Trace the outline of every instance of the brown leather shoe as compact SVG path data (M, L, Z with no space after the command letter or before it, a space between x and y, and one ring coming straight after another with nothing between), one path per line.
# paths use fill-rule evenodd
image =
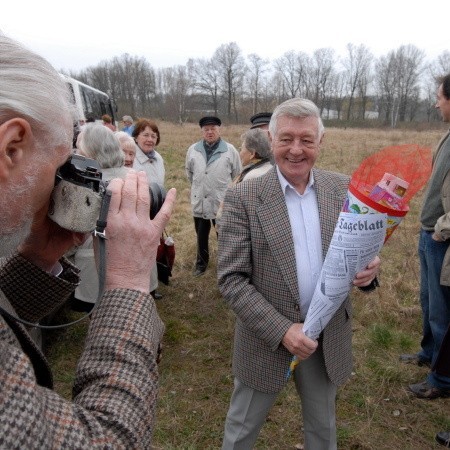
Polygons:
M438 388L430 384L426 381L423 382L409 385L408 387L411 392L417 397L423 399L427 399L446 398L450 397L450 389L444 389Z
M437 442L445 447L450 448L450 432L440 432L438 433L437 433L435 438Z
M158 300L162 299L163 295L159 292L155 290L151 292L150 293L154 299L154 300Z

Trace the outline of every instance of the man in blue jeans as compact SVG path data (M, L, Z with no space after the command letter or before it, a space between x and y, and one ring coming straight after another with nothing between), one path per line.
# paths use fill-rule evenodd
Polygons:
M423 317L423 334L419 353L411 355L401 355L400 359L405 362L412 362L421 365L431 366L435 362L450 320L450 130L441 140L433 156L433 169L425 195L420 219L422 227L419 242L419 254L421 273L420 298ZM409 390L415 395L420 398L432 399L440 397L450 397L450 378L431 372L425 381L409 386ZM440 112L444 122L450 122L450 73L440 80L437 96L436 107Z
M450 377L450 325L449 325L437 358L435 363L433 366L433 370L437 373L442 376L446 376ZM450 448L450 431L442 431L437 433L435 438L438 443L446 447Z

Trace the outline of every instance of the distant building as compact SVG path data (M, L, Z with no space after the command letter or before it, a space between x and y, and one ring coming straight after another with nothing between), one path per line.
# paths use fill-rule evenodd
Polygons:
M330 109L331 110L325 109L324 108L321 114L322 119L327 120L334 120L338 119L338 112L339 111ZM376 111L366 111L365 114L365 119L378 119L380 114ZM341 120L343 119L344 115L344 114L341 110Z

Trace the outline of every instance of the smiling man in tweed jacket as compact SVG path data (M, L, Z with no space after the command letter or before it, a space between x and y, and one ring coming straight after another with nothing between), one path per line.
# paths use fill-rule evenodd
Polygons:
M326 327L318 342L308 339L301 330L347 190L349 177L313 168L318 154L324 131L318 108L310 101L297 98L286 101L274 110L269 128L276 167L260 178L237 185L226 193L219 237L218 269L219 287L224 297L237 316L235 333L233 363L235 386L226 420L223 449L252 449L266 416L278 393L286 383L286 374L293 354L301 360L294 372L294 380L302 402L306 448L310 450L336 449L335 406L336 387L344 382L350 374L352 365L351 346L351 301L347 299ZM357 274L354 284L359 287L373 286L380 262L378 256L365 270Z
M0 33L0 257L5 257L0 266L0 448L15 449L113 449L150 449L158 385L157 354L164 327L149 291L151 263L155 258L159 238L170 216L175 198L175 190L169 191L160 212L152 222L149 217L150 200L147 180L144 173L130 173L124 180L112 179L108 188L112 194L106 230L107 237L108 265L105 281L105 293L92 317L84 349L77 368L72 402L64 400L52 390L52 378L47 361L18 318L35 324L63 303L79 282L78 270L61 257L69 248L83 239L82 235L62 229L48 218L47 213L56 170L70 156L73 130L69 92L57 72L43 59Z

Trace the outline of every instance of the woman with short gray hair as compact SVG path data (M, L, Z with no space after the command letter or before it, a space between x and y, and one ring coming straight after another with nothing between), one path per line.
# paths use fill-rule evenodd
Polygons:
M95 159L99 164L102 169L121 168L124 166L124 156L117 138L111 130L103 126L94 123L85 125L80 134L77 144L79 150L78 153L91 159Z
M242 171L235 181L235 183L261 176L272 168L271 157L271 150L267 132L257 128L246 131L242 136L242 143L240 151L240 157L243 167Z
M119 141L113 132L108 128L98 124L92 123L84 126L77 142L78 149L77 153L87 158L96 160L101 168L103 181L109 181L114 178L125 178L129 169L124 166L124 162L125 158L120 145ZM80 282L75 291L71 309L78 311L85 311L89 312L93 307L97 299L99 287L97 271L94 257L93 240L91 235L84 243L72 251L72 258L74 263L80 270Z
M233 180L233 185L249 179L260 177L270 170L273 166L271 160L271 148L267 132L259 128L254 128L246 131L241 137L242 142L239 155L242 163L243 169L239 175ZM222 200L216 215L216 231L219 232L220 226L220 221L223 210L223 202Z

